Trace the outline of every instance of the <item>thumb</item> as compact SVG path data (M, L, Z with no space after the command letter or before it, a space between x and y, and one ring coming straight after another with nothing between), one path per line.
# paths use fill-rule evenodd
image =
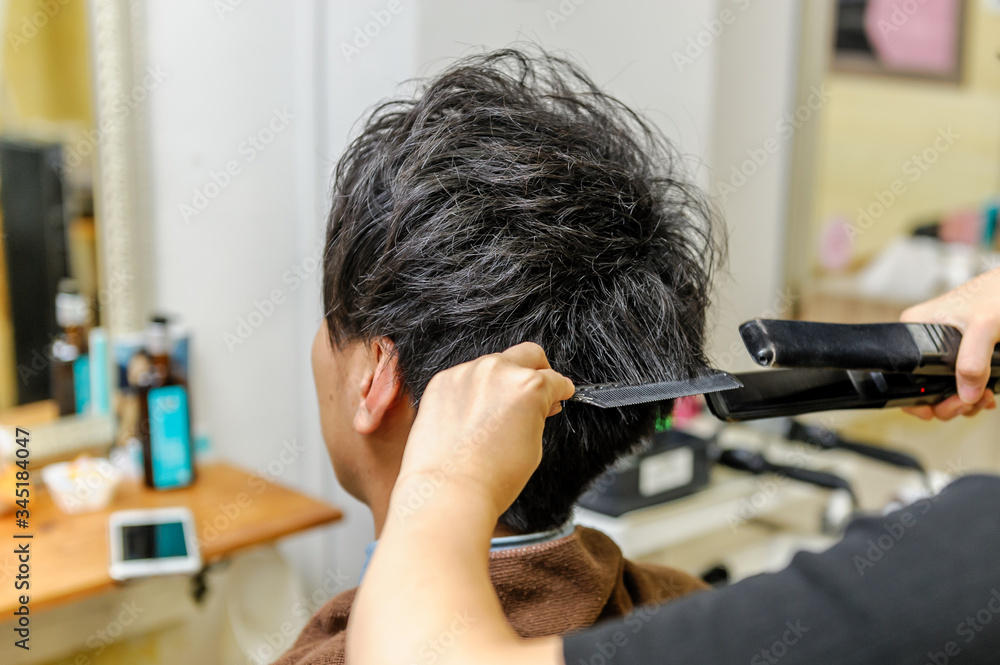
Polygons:
M1000 321L988 320L990 321L975 321L968 326L963 336L956 362L956 374L959 396L967 404L975 404L981 397L990 374L994 348L1000 336Z

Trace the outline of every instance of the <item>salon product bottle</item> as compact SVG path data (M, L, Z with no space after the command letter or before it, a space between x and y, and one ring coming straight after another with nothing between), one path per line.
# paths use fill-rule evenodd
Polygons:
M90 406L90 386L87 324L89 317L89 308L85 297L79 293L73 280L65 279L60 282L59 292L55 300L56 320L62 330L53 342L51 371L53 397L57 403L61 416L87 412Z
M194 453L187 386L172 373L170 354L171 346L167 320L162 317L153 317L147 326L145 339L148 368L140 375L136 388L140 410L139 429L142 450L145 485L157 489L168 489L185 487L193 483L195 478Z
M90 329L88 340L89 351L90 399L90 413L99 416L108 416L111 412L111 386L109 348L108 337L105 329L99 327Z
M78 349L61 338L57 338L54 342L51 351L51 376L52 396L58 407L59 416L65 416L74 414L76 405L75 399L74 380L73 370L75 362L79 355Z

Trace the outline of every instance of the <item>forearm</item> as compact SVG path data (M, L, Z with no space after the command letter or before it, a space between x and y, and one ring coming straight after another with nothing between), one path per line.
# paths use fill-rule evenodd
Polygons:
M488 548L498 511L490 498L459 484L455 479L412 476L400 480L394 488L386 524L352 611L352 630L347 646L351 663L406 663L423 660L433 654L439 664L460 663L471 665L515 662L542 665L561 663L561 642L557 639L524 641L510 627L493 590L488 573ZM392 635L391 641L383 638L387 631ZM405 581L399 571L406 571Z

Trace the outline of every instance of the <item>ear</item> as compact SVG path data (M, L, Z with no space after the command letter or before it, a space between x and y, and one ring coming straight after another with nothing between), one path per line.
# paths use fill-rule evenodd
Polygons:
M354 429L361 434L372 434L380 427L386 414L391 410L402 396L402 390L398 372L397 358L392 340L383 337L372 341L369 348L369 356L361 384L361 398L354 420Z

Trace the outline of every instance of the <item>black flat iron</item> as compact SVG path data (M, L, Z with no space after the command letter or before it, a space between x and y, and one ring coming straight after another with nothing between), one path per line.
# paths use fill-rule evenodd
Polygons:
M735 374L742 387L705 394L709 409L718 419L734 422L843 409L869 409L934 404L956 393L955 363L961 338L960 330L947 325L900 323L861 324L837 324L787 320L755 319L740 326L740 333L747 350L758 364L777 369ZM992 356L992 370L986 389L997 392L1000 384L1000 348L998 344Z

